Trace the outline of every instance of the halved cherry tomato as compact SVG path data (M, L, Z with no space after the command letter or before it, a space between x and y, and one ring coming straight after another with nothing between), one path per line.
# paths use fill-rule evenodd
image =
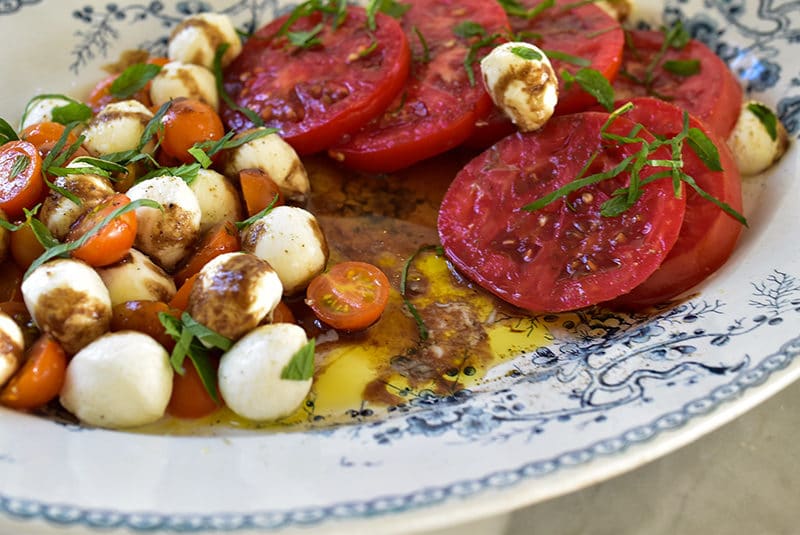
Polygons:
M212 107L205 103L195 99L179 98L174 100L162 120L163 130L160 134L161 138L161 149L166 155L184 163L191 163L196 160L188 151L194 144L209 141L215 141L221 139L225 133L220 117Z
M212 259L222 254L241 250L239 234L234 224L228 220L217 224L208 229L196 247L194 252L180 269L175 273L174 278L177 285L181 286L191 277L196 274Z
M703 199L693 188L686 188L686 211L677 241L658 269L646 280L630 292L612 301L609 305L613 307L638 308L663 302L682 293L702 281L724 264L732 253L742 229L741 224L710 201ZM725 142L717 138L706 125L691 116L689 126L703 131L715 144L718 150L723 171L711 171L686 144L682 153L683 169L704 191L742 213L742 200L741 178L733 157ZM635 107L625 115L628 119L641 124L655 135L671 138L681 133L683 122L683 110L668 102L647 97L632 99Z
M499 3L482 0L412 0L404 3L411 6L402 19L403 28L413 51L412 71L399 95L383 114L376 118L345 142L330 149L328 154L348 167L371 172L388 172L395 171L459 145L470 135L476 122L489 113L492 103L482 84L478 60L492 49L488 45L472 51L479 38L459 36L457 30L460 24L469 22L484 29L486 35L507 34L510 28L508 18ZM476 61L468 66L473 80L464 65L470 54L475 54Z
M375 18L375 31L369 29L365 8L348 5L346 15L338 26L325 23L315 37L322 44L305 48L292 45L285 35L276 35L290 15L283 16L271 22L247 40L240 55L226 68L224 82L225 88L239 106L251 109L261 117L267 126L277 128L283 138L301 155L328 149L346 135L356 131L377 115L383 112L399 92L409 73L410 56L408 42L401 27L392 17L378 12ZM227 125L233 130L241 131L254 127L253 123L242 114L224 106L221 113ZM296 20L290 27L291 32L311 31L322 22L320 11Z
M743 96L742 88L727 65L704 44L693 39L680 50L669 48L652 71L652 80L648 87L643 81L652 63L657 57L665 38L663 32L649 31L630 31L627 39L622 68L625 75L617 77L613 85L618 99L626 99L636 96L655 96L666 99L688 112L708 125L710 129L722 139L726 139L737 121ZM700 69L696 74L687 76L670 72L663 67L666 61L697 61Z
M132 330L149 335L157 341L169 351L173 349L175 345L174 339L166 333L165 329L159 318L159 313L163 312L179 318L181 312L163 302L157 301L127 301L113 306L110 327L111 331Z
M522 208L573 181L591 160L586 175L607 172L641 147L636 144L608 145L599 133L610 116L605 113L585 112L551 118L542 129L535 132L508 136L471 161L453 180L441 205L438 222L439 235L447 256L469 278L506 301L525 309L541 312L557 312L584 307L616 297L633 289L657 269L677 239L685 209L685 195L676 198L670 180L657 180L642 188L642 195L632 207L615 217L601 216L601 207L618 189L626 187L631 179L628 172L580 189L532 213ZM635 125L627 119L617 118L606 131L626 136ZM658 159L671 157L667 151L659 150L651 156ZM657 169L648 168L640 174L643 180ZM642 131L643 139L654 139L649 133Z
M96 267L113 264L121 260L127 255L135 240L137 229L136 211L129 211L113 219L92 236L81 246L71 252L72 256ZM130 199L125 194L115 194L85 213L81 217L71 228L66 238L67 242L75 241L97 226L108 216L119 208L131 203Z
M199 418L210 414L221 407L211 396L205 388L193 362L187 358L184 362L185 373L182 375L175 373L173 377L173 387L171 397L167 409L167 413L178 418ZM219 361L212 356L212 365L217 366Z
M25 362L0 392L0 403L13 408L27 410L37 408L47 403L58 395L66 376L67 357L60 344L48 335L42 335L27 352Z
M271 313L265 317L262 323L296 323L296 319L291 309L284 300L281 300Z
M100 112L105 106L113 102L117 102L121 100L113 96L110 92L111 86L120 75L120 73L110 75L99 82L90 93L86 100L86 104L96 113ZM129 98L140 102L149 108L152 104L149 91L149 84L138 91Z
M33 124L27 127L21 132L20 137L22 140L27 141L39 148L46 144L54 144L59 141L65 130L65 126L60 123L49 121ZM67 135L66 147L76 142L78 138L73 131Z
M196 273L186 279L184 283L179 287L169 304L170 307L184 312L188 307L189 298L194 284L200 273Z
M240 185L246 208L249 216L253 216L274 202L274 206L279 206L285 203L279 187L275 181L265 172L259 169L246 169L239 172L239 177Z
M45 249L38 240L31 226L26 224L10 234L10 249L11 255L17 265L23 269L27 269L33 262L33 261L44 253Z
M0 207L11 221L22 217L24 208L32 208L43 196L45 187L41 171L42 160L37 149L32 143L25 141L12 141L0 146Z
M365 329L379 319L389 300L390 284L385 274L377 267L369 263L354 261L346 261L335 265L328 271L313 278L306 291L306 303L320 320L337 329L352 331Z

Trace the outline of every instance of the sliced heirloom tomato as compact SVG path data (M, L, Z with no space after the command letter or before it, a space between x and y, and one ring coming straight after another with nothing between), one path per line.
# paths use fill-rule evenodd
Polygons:
M334 16L324 17L319 11L296 20L287 31L295 33L320 30L314 37L320 43L309 47L291 45L287 36L277 34L290 15L278 18L254 34L245 44L242 52L225 71L224 87L238 105L251 110L260 116L266 126L277 128L281 136L302 155L324 150L338 142L345 135L355 132L378 114L382 113L399 92L409 72L410 56L408 43L399 24L389 16L380 13L376 14L374 31L369 28L366 11L362 7L348 6L345 18L334 28ZM225 122L232 130L241 131L254 127L253 122L236 110L223 106L222 115Z
M380 318L388 303L390 284L387 277L379 268L369 263L354 261L346 261L335 265L328 271L312 279L307 289L305 302L319 319L334 328L349 331L361 330L367 328Z
M721 267L731 255L742 229L742 224L710 201L702 198L692 187L686 187L686 211L677 241L658 269L646 280L630 292L612 301L609 306L615 307L638 308L663 302L680 294L699 283ZM700 128L718 148L722 171L711 171L700 159L686 144L682 151L683 171L693 178L702 190L741 213L742 209L741 177L728 147L697 119L690 117L689 128ZM644 126L655 135L671 138L681 133L683 123L683 110L667 102L647 97L632 99L634 107L625 117Z
M42 335L26 353L25 362L0 392L0 404L17 409L28 410L37 408L47 403L58 395L64 382L66 374L67 359L66 354L60 344L48 335Z
M614 218L600 215L601 206L619 188L627 187L631 178L627 170L614 178L586 186L534 212L522 208L573 181L591 160L584 176L607 172L640 149L640 144L620 144L601 140L601 129L610 116L604 113L587 112L552 118L540 131L506 137L470 162L456 177L445 195L439 214L438 231L447 256L469 278L506 301L525 309L540 312L558 312L584 307L614 298L633 289L658 268L677 238L684 214L685 196L676 197L670 180L657 180L642 188L642 196L631 208ZM607 130L610 134L627 135L635 125L626 119L618 117ZM650 156L659 159L671 157L663 148ZM647 167L641 174L643 178L656 171ZM643 139L654 140L647 132L640 132Z
M401 93L383 114L342 144L331 149L328 154L348 167L371 172L392 172L446 151L462 143L471 133L476 122L488 114L492 103L482 84L478 61L491 50L491 45L472 50L483 36L459 36L460 24L479 25L487 36L498 34L507 35L509 28L508 18L499 4L482 0L412 0L406 3L412 6L403 17L403 26L413 50L412 71ZM471 54L475 60L467 67L465 63Z
M0 146L0 206L10 221L22 217L24 208L31 208L40 201L45 191L45 186L41 171L42 160L36 146L26 141L11 141Z
M595 98L581 88L577 82L573 82L568 90L561 73L564 69L572 74L584 67L594 69L610 81L615 79L621 64L624 42L624 34L620 24L598 6L567 0L557 0L554 5L532 18L510 15L509 19L513 32L523 40L528 40L546 52L555 51L565 56L561 58L553 54L549 58L559 79L559 97L555 115L581 111L596 103ZM465 143L469 148L485 148L517 129L500 109L494 108L488 117L476 124L475 130ZM520 0L520 5L527 11L542 3L538 0Z
M670 101L702 121L722 139L726 139L737 121L743 96L742 88L726 64L706 46L693 38L682 49L668 48L650 72L650 65L656 60L665 40L665 33L653 31L630 31L626 43L621 73L613 83L617 99L626 99L638 96L656 96ZM678 73L665 69L665 62L697 62L697 74ZM644 81L652 71L652 80L648 85Z
M93 235L82 245L71 252L73 257L84 261L90 265L96 267L109 265L120 261L127 255L135 240L138 226L135 211L131 210L114 218ZM131 203L130 199L125 194L115 194L85 213L74 223L66 237L67 242L76 241L92 229L100 225L102 221L116 210Z

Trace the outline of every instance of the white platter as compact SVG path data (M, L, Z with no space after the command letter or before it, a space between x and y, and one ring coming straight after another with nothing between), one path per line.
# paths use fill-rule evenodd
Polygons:
M800 155L795 143L800 131L800 1L670 0L665 3L639 0L637 14L658 25L678 18L733 66L749 93L776 107L793 140L789 153L766 177L746 179L746 213L750 224L730 262L686 303L650 318L579 314L536 318L555 338L550 345L491 374L500 379L513 365L517 372L469 392L447 398L421 397L400 411L345 426L317 431L201 437L162 437L67 426L0 408L0 532L103 531L113 527L140 533L179 533L296 531L392 533L435 528L489 516L569 492L627 471L692 441L768 398L800 376L800 241L793 238L800 198ZM0 97L0 115L13 121L33 94L62 92L81 97L101 75L101 67L131 48L163 49L167 32L186 14L207 8L227 12L242 26L270 18L278 2L267 0L74 2L62 0L8 0L0 3L0 24L6 44L0 52L5 72Z

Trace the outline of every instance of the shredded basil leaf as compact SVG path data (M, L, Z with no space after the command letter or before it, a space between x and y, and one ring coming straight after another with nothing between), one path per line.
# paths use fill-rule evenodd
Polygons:
M610 112L614 110L614 90L610 83L599 71L589 68L581 68L573 75L566 71L562 71L562 77L566 80L568 87L572 82L577 82L583 90L592 95L604 108Z
M429 63L431 58L430 54L430 50L427 42L423 35L416 25L412 27L412 30L416 36L420 43L422 47L422 56L419 58L414 58L421 63Z
M546 10L555 6L555 0L544 0L535 6L529 9L527 9L518 2L518 0L498 0L500 4L509 16L512 16L527 19L532 19L544 12Z
M538 51L532 48L523 46L514 46L510 48L510 52L518 57L522 59L529 60L534 60L541 61L543 57Z
M700 158L709 170L716 171L723 171L717 147L714 144L706 135L703 131L694 127L689 129L688 133L687 142L692 151Z
M312 338L293 355L281 372L281 378L288 380L305 381L313 377L314 369L315 343L315 339Z
M229 46L229 43L222 43L216 50L213 62L213 69L217 90L220 97L228 107L246 116L255 126L259 127L264 126L264 121L257 113L250 109L238 105L233 100L224 87L222 67L222 58Z
M147 63L137 63L128 67L114 80L109 88L109 93L114 97L118 99L128 99L142 89L161 71L162 67L159 65Z
M3 144L9 141L15 141L19 140L19 137L14 129L8 122L1 118L0 119L0 144Z
M18 176L26 169L27 169L31 162L31 158L26 155L18 155L14 160L10 172L8 179L12 181Z
M747 109L754 114L764 127L773 141L777 139L778 132L777 127L778 123L778 119L776 115L769 107L757 102L751 102L747 104Z
M699 73L701 68L700 61L695 59L691 59L687 60L670 60L666 61L662 64L662 68L668 72L684 77L688 77Z
M582 67L588 67L591 65L591 61L585 58L573 55L557 50L546 50L543 51L548 58L552 60L556 60Z
M321 45L322 43L318 36L322 31L324 27L324 24L320 22L310 30L306 31L289 32L287 35L289 42L293 45L300 48L310 48Z
M401 272L400 285L400 293L403 299L404 304L414 319L418 328L420 340L423 341L427 340L429 336L429 332L421 316L416 308L407 297L406 293L408 274L412 263L417 256L422 253L431 250L436 251L439 256L444 254L443 248L439 245L426 245L421 247L416 251L405 261Z
M247 227L251 225L271 212L274 208L279 198L280 197L276 194L273 198L271 202L263 209L257 213L250 217L242 221L233 223L236 227L240 231Z

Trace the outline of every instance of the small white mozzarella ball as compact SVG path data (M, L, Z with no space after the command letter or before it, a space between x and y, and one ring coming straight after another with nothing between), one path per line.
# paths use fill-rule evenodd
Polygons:
M42 98L37 98L29 102L23 114L20 126L20 131L31 125L43 122L48 122L53 120L53 110L57 108L73 104L75 101L64 96L49 96Z
M191 98L202 101L217 110L219 106L219 101L214 74L208 69L202 66L172 61L163 66L161 70L152 80L150 91L150 96L154 105L160 106L169 101L181 97Z
M17 323L7 314L0 312L0 386L6 383L16 371L20 364L24 348L24 337L21 329Z
M232 183L224 175L209 169L201 169L194 180L188 185L197 198L201 212L200 229L201 233L218 223L226 221L236 222L242 219L242 203L239 193Z
M242 47L240 39L232 22L227 15L214 13L202 13L188 17L178 24L171 34L168 45L168 58L173 61L199 65L211 69L217 48L224 43L229 45L221 59L222 67L227 66L241 51Z
M0 262L4 261L8 254L10 243L11 232L7 229L1 226L0 227ZM0 209L0 220L9 221L4 211Z
M148 256L135 249L131 249L126 257L114 264L96 269L108 290L111 301L112 307L128 301L154 301L169 302L176 293L176 285L172 278L160 267L150 260Z
M236 177L240 171L247 169L259 169L266 173L279 187L285 199L303 203L310 189L310 184L305 168L294 149L277 134L272 134L257 138L229 151L224 171L227 176Z
M147 125L154 115L144 104L135 100L126 100L107 104L89 123L83 133L85 137L84 146L94 154L101 155L132 150L137 148ZM143 147L142 152L152 153L156 144L151 140Z
M763 104L756 101L750 101L743 104L739 117L727 141L741 174L746 175L756 175L766 170L784 154L788 145L788 135L782 123L776 118L776 138L773 140L765 126L751 108L754 107L763 109L774 115L774 112Z
M149 335L133 331L119 331L104 335L84 348L73 357L67 367L65 381L60 394L61 404L83 422L96 426L110 428L122 428L143 425L160 419L164 414L172 392L173 371L170 365L168 352Z
M188 255L199 234L201 211L197 198L190 188L179 176L161 176L147 180L135 185L128 190L127 195L131 200L142 199L151 199L161 204L163 211L148 207L140 207L136 209L138 227L135 246L168 271L173 269L180 261Z
M36 268L22 283L22 294L26 306L39 329L55 338L68 354L74 354L109 330L112 311L109 293L102 280L95 270L81 261L70 259L56 259Z
M301 208L288 206L278 206L249 226L243 233L242 248L269 262L280 278L285 294L289 295L305 288L311 279L323 271L327 263L329 250L326 239L315 217L309 212Z
M256 421L266 421L278 419L289 415L296 410L307 396L313 379L301 380L281 379L282 371L296 353L308 343L305 331L297 325L285 323L263 325L250 332L230 348L221 358L218 375L220 392L228 407L240 416Z
M68 233L72 224L84 213L96 206L104 200L115 193L113 186L108 178L93 174L71 174L63 176L58 176L52 182L57 186L73 194L81 201L80 206L54 189L50 190L42 205L39 216L42 221L55 238L62 240ZM89 164L80 162L71 162L66 168L78 168Z
M518 127L522 131L533 131L542 127L552 115L558 101L558 80L547 56L537 47L531 44L522 42L509 42L495 47L480 63L485 87L494 102Z
M278 275L266 261L251 254L235 252L220 255L209 262L202 268L191 290L187 311L193 319L225 337L236 340L257 326L277 305L282 297L283 289Z
M618 21L623 22L627 19L633 10L633 4L632 0L601 0L594 3L609 15Z

